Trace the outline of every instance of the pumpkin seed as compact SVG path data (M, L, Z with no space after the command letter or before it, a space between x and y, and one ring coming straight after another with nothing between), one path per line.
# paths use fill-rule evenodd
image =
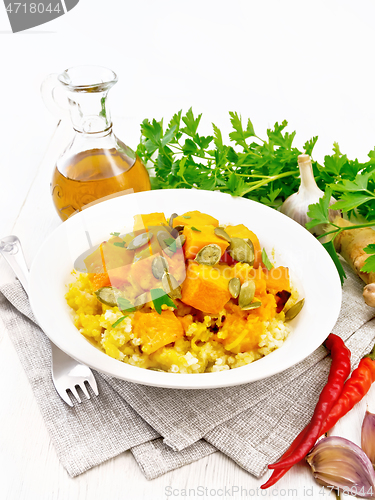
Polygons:
M174 276L169 273L170 272L165 272L162 278L162 286L164 290L169 296L170 298L175 299L179 299L182 297L181 292L181 288L178 283Z
M248 310L255 309L261 307L262 303L259 301L253 301L255 302L251 302L248 306L243 307L242 310Z
M149 297L147 293L148 292L145 292L137 297L134 302L134 307L138 310L142 308L148 301L149 303Z
M233 298L237 298L239 295L241 287L241 283L239 278L235 277L230 280L228 285L230 294L231 294Z
M118 305L117 298L121 296L121 292L119 290L112 287L103 287L94 292L98 300L104 304L111 307L114 307Z
M130 250L135 250L149 243L153 236L153 234L151 233L142 233L134 238L134 239L129 242L127 249Z
M295 318L299 313L304 305L305 299L302 299L299 301L290 308L285 314L285 321L289 321Z
M170 232L171 236L176 239L179 235L179 232L175 229L171 229Z
M160 225L162 227L171 234L172 234L173 228L172 228L167 224L162 222Z
M185 226L183 225L176 225L174 229L175 230L176 230L180 233L182 231L183 231Z
M185 235L181 234L176 239L176 248L182 248L186 241L186 239Z
M252 281L246 281L241 287L239 295L239 298L238 302L241 309L248 307L251 303L254 297L256 288L255 283Z
M164 249L165 247L169 247L168 246L167 240L168 242L171 238L171 234L169 232L161 230L162 231L158 231L157 235L157 239L162 249Z
M173 227L173 221L177 216L178 218L178 214L177 213L173 213L170 217L169 221L169 225L172 229Z
M203 247L196 255L195 259L198 263L213 266L219 262L221 257L221 248L216 244L210 244Z
M223 228L219 227L216 227L214 230L215 235L222 239L226 240L227 242L231 243L232 239L231 238L226 232Z
M174 253L172 249L169 246L167 242L171 239L172 235L168 232L162 230L157 233L157 238L160 246L164 253L169 257L173 257Z
M158 255L153 258L152 265L151 264L152 272L153 274L156 279L161 279L163 276L165 271L168 271L169 269L168 263L164 257L160 255Z
M241 238L233 237L231 241L230 245L227 250L230 256L235 260L239 262L244 262L253 265L254 261L254 248L251 240L250 243Z

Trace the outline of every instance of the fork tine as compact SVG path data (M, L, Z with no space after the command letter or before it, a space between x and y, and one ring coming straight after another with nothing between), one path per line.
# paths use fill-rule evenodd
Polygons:
M90 394L89 394L85 384L85 382L82 382L79 386L79 387L85 395L87 399L90 399Z
M93 391L96 396L100 395L99 394L99 393L96 380L93 374L91 372L91 376L86 380L89 385Z
M54 383L56 391L59 395L63 401L71 407L73 407L73 404L70 398L65 390L63 391L58 390L55 383Z
M69 389L75 397L77 399L78 403L81 403L81 400L79 395L75 386L70 387Z

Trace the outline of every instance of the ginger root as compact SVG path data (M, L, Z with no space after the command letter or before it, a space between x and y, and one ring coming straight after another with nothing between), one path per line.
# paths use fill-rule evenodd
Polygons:
M364 248L370 244L375 244L375 232L373 229L366 227L367 228L348 229L342 232L335 238L334 243L336 251L341 254L346 261L356 273L367 285L364 289L363 295L366 304L372 307L375 307L375 272L368 273L364 273L360 271L369 255L364 252ZM349 227L353 225L352 223L337 216L333 222L340 227Z

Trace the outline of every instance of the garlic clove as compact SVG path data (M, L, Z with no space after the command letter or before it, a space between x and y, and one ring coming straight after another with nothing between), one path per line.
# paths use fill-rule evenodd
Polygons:
M361 433L361 445L362 449L366 454L369 458L374 468L375 466L375 414L371 413L367 410L363 421Z
M311 160L309 155L298 155L298 164L300 171L301 182L299 190L285 200L280 209L280 212L292 218L301 225L305 227L307 223L311 220L307 215L309 205L317 203L324 194L317 185L313 173ZM333 220L336 216L341 214L340 211L329 210L331 220ZM313 232L315 234L324 234L324 227L315 227ZM332 197L329 204L333 204L336 200Z
M325 486L331 486L337 489L349 491L350 494L359 496L365 498L374 498L375 490L375 472L368 457L361 448L350 441L341 437L331 436L322 439L318 442L307 456L306 459L312 469L315 479L321 484Z

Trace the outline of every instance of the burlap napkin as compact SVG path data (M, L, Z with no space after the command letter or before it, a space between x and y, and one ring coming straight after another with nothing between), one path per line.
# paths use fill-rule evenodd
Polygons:
M154 388L133 384L95 373L101 395L70 408L61 401L54 389L50 373L50 343L36 325L25 293L19 282L0 287L0 313L31 384L60 460L70 475L74 476L130 448L145 476L150 479L212 453L218 449L234 460L242 467L258 477L264 473L268 464L278 458L310 418L320 392L326 382L331 360L322 346L304 361L284 372L271 378L237 387L212 390L184 391ZM363 355L371 349L375 339L374 309L367 307L362 298L363 283L346 268L348 276L344 286L342 310L334 331L344 339L352 352L353 368Z

